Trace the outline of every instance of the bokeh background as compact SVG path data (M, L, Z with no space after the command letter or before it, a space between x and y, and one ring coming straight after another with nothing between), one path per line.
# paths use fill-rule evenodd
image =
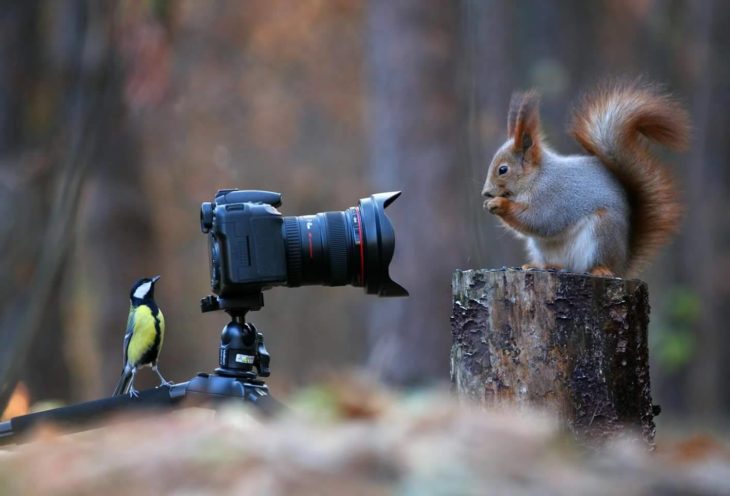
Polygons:
M683 190L687 213L681 234L642 276L650 284L652 312L650 331L654 397L665 409L660 419L725 422L729 411L730 279L730 220L728 200L730 4L717 0L511 1L491 0L319 0L179 1L3 0L0 4L0 379L3 405L20 381L34 403L46 400L74 402L110 394L120 371L130 284L139 277L162 274L156 294L168 327L160 368L177 382L216 367L218 338L227 316L199 313L199 299L209 293L207 244L199 229L198 210L220 188L266 189L283 192L285 216L344 209L373 192L403 190L403 196L388 209L398 240L391 274L412 293L408 299L378 299L351 287L278 288L265 292L266 307L250 317L264 333L272 361L271 388L282 396L324 374L359 367L395 386L420 386L448 381L450 279L453 269L521 265L523 249L483 211L480 190L491 155L505 138L507 106L512 90L534 87L542 93L542 120L548 140L562 153L579 151L564 131L572 102L584 90L609 77L644 77L664 83L690 110L694 127L691 150L667 158ZM139 376L139 386L156 384L151 372Z

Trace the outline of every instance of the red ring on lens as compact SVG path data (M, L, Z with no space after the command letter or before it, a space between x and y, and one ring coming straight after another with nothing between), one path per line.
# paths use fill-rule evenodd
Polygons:
M363 285L365 284L364 259L364 248L363 231L362 222L360 214L360 207L355 207L358 225L358 231L360 246L360 284Z

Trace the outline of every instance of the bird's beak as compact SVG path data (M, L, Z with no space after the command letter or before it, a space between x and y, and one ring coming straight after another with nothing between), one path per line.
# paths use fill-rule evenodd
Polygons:
M160 278L160 276L158 275L151 277L151 280L153 284L157 282Z

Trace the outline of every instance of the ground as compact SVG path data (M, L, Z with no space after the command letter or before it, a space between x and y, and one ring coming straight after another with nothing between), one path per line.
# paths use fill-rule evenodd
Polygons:
M650 453L643 445L620 440L598 449L586 449L565 436L549 416L535 412L486 411L457 403L446 391L426 391L401 395L355 380L331 382L288 399L292 409L272 420L260 420L246 406L230 405L217 411L192 408L131 419L117 419L96 430L63 436L51 428L37 432L33 442L0 452L0 494L256 494L339 495L578 494L730 494L730 451L723 442L703 436L665 444L659 434L656 451Z

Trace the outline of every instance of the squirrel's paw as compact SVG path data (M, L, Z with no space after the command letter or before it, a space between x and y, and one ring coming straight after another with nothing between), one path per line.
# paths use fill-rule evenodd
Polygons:
M526 263L520 267L524 270L538 270L559 271L563 271L563 265L550 264Z
M565 268L561 265L557 264L548 264L543 267L545 270L552 271L563 271L564 269Z
M511 201L506 198L502 197L495 197L485 202L485 206L488 211L493 214L498 215L504 215L508 210Z
M590 274L594 276L603 277L614 277L614 273L607 267L602 265L597 265L590 270Z

